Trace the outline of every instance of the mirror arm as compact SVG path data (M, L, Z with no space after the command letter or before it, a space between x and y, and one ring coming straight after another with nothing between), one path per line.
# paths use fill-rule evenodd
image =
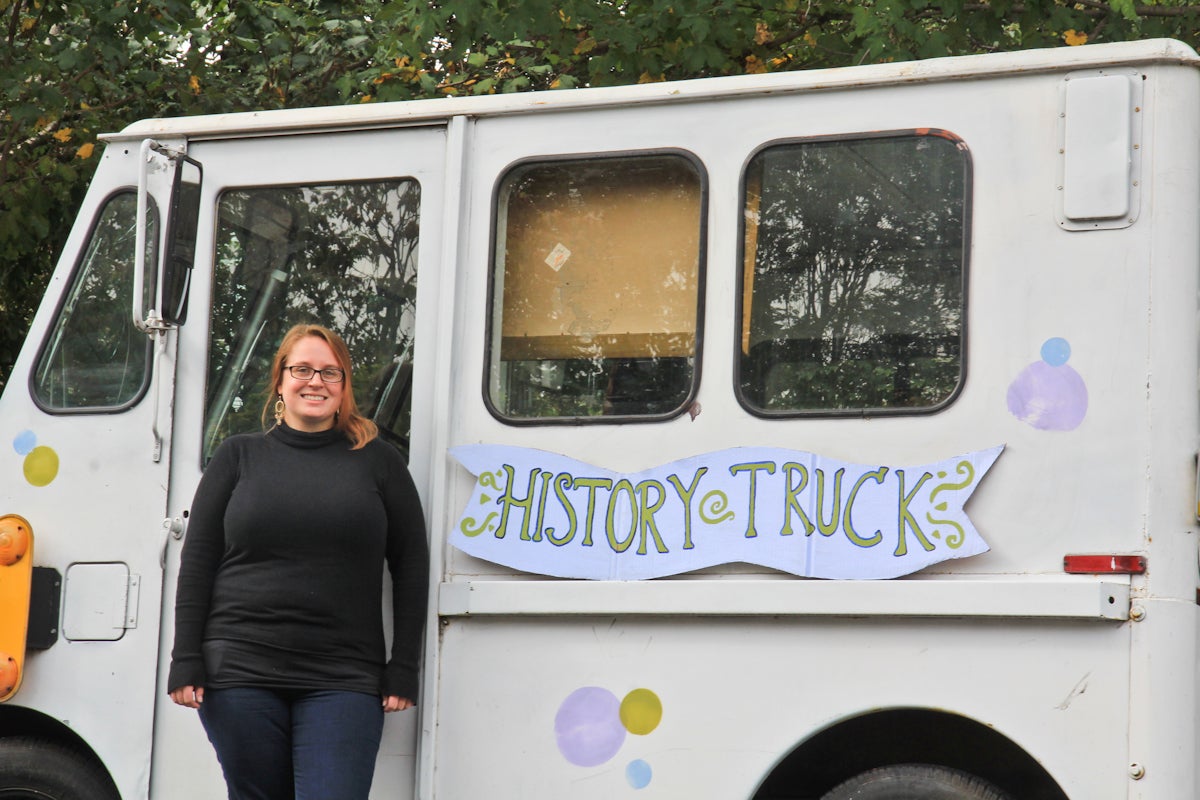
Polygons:
M143 289L145 278L145 261L147 246L148 186L149 165L151 161L150 151L155 142L147 138L141 143L138 165L138 175L135 238L135 257L133 273L132 312L132 320L135 327L144 333L149 331L149 320L144 319L144 306Z
M154 153L172 160L181 158L183 153L167 147L152 139L142 141L139 154L135 243L135 260L133 273L132 310L132 322L139 331L152 335L166 331L171 327L164 322L157 309L152 308L146 313L144 305L145 261L148 247L147 236L147 222L149 201L148 180ZM153 268L159 269L157 262Z

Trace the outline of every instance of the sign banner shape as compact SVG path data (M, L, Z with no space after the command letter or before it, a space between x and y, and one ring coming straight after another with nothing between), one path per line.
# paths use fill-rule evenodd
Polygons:
M865 465L839 461L806 452L775 448L734 448L695 456L636 473L615 472L542 450L498 445L464 445L449 450L478 480L449 541L466 554L522 571L559 577L605 580L639 580L677 574L726 563L745 562L807 577L842 579L885 579L913 573L934 563L983 553L990 549L963 511L963 506L1002 451L1003 445L920 466Z

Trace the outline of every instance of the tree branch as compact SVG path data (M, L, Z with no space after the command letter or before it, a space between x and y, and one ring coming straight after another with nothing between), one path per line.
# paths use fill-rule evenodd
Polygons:
M17 0L12 7L11 16L9 21L7 37L8 49L11 54L15 48L15 39L19 28L20 12L23 4L22 0Z
M1200 16L1200 6L1172 6L1150 5L1139 5L1134 7L1135 13L1140 16L1177 17ZM1074 0L1074 4L1109 13L1117 13L1110 5L1100 0Z
M1200 16L1200 6L1179 6L1137 5L1134 9L1137 16L1152 17L1177 17ZM1071 5L1080 6L1087 9L1086 14L1093 17L1109 15L1117 13L1110 5L1102 0L1073 0ZM994 10L988 2L964 4L964 11L983 11ZM1013 14L1022 14L1027 10L1024 4L1015 4L1008 10Z

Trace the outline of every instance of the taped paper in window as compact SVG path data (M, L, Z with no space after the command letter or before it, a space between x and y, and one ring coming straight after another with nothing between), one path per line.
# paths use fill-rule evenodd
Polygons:
M544 262L557 272L562 268L571 255L571 251L561 243L558 243L546 258Z

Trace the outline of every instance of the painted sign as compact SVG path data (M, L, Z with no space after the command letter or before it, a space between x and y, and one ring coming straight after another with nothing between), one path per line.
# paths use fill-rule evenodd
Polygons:
M570 578L636 580L682 573L720 564L744 561L807 577L878 580L908 574L937 562L984 553L989 548L966 516L962 507L999 455L1003 445L921 466L866 465L843 462L806 452L772 448L735 448L696 456L637 473L622 474L541 450L493 445L467 445L450 451L477 479L471 498L449 538L455 547L473 556L527 572Z

